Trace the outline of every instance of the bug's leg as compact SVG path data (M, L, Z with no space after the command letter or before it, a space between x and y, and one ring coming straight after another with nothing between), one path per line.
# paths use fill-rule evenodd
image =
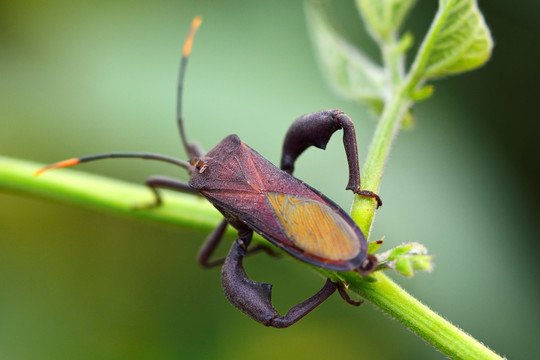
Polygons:
M201 247L198 256L198 261L201 266L205 268L209 268L221 265L225 262L225 257L210 260L210 258L223 237L228 223L224 218L220 223L209 235ZM251 255L263 251L269 255L275 257L280 256L280 253L274 251L269 247L258 243L256 246L252 246L247 250L246 255Z
M244 231L239 231L239 238L233 244L223 266L221 276L222 286L226 296L233 305L256 321L266 326L271 326L279 328L287 327L295 323L323 302L334 293L338 285L328 279L322 289L305 301L291 308L285 316L280 316L273 306L271 299L271 293L272 285L254 281L249 279L243 267L242 261L246 254L247 245L251 241L252 233L251 229Z
M334 132L340 129L344 129L344 135L343 140L349 167L349 182L346 189L355 191L359 189L360 185L360 177L356 137L353 123L351 119L339 110L324 110L304 115L294 121L287 133L284 141L281 162L281 169L291 174L294 172L294 164L299 155L309 147L314 146L324 150Z
M361 300L357 301L352 299L346 291L344 287L343 286L339 286L338 289L338 291L343 300L350 304L351 305L356 306L360 306L363 302L363 300Z
M147 204L138 205L134 208L139 209L149 209L154 208L159 206L163 203L162 197L158 189L167 189L193 194L200 195L196 190L190 187L187 183L171 178L160 176L152 176L147 179L145 183L149 188L152 192L154 196L154 201Z
M314 295L303 302L291 308L285 316L275 316L267 326L271 326L279 328L284 328L292 325L298 321L318 306L332 295L339 286L331 281L330 279L327 279L323 287Z
M219 243L222 239L224 235L226 228L228 224L224 218L220 223L209 235L203 244L199 252L197 260L202 267L206 268L210 268L221 264L224 262L224 258L210 260L210 258Z
M343 128L343 141L349 167L349 181L346 189L362 196L373 198L377 201L378 206L382 206L382 202L379 196L371 191L365 190L360 190L360 176L357 145L355 130L352 120L340 110L324 110L308 114L299 118L292 124L287 133L284 141L281 162L281 169L291 174L294 172L294 164L299 155L310 146L314 146L321 149L325 149L328 142L335 131Z

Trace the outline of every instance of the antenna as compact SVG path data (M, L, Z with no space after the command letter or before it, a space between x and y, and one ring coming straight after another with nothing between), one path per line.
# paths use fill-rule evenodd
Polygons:
M155 160L170 163L181 167L191 172L193 168L188 162L160 154L150 153L105 153L103 154L99 154L70 159L58 162L44 167L38 170L34 174L34 176L38 176L49 170L74 166L81 163L112 158L139 158L147 160Z
M197 30L201 24L202 19L199 15L192 20L189 32L185 41L179 70L177 90L177 122L181 140L186 151L191 160L199 158L203 155L203 151L197 143L191 143L187 141L187 139L183 123L182 112L182 97L186 67L192 47L195 35Z
M184 76L188 58L192 47L194 36L202 21L202 17L195 17L192 22L184 47L181 60L178 81L177 108L177 119L180 135L185 149L191 160L197 159L201 157L203 153L199 145L195 143L188 143L186 139L181 113L181 104ZM73 166L77 165L81 163L105 159L116 158L140 158L150 160L155 160L170 163L181 167L191 172L194 167L188 162L181 160L175 159L165 155L150 153L133 153L135 152L119 153L108 153L92 155L76 158L66 160L46 166L36 171L34 175L38 176L49 170Z

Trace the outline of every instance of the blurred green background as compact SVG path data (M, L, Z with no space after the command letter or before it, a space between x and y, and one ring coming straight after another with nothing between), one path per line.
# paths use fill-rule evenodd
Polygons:
M0 154L48 163L70 157L107 151L152 151L184 157L173 119L178 58L191 18L198 14L205 17L193 50L187 77L185 107L188 134L209 149L228 134L235 133L274 163L278 162L282 138L289 124L299 115L324 108L342 108L356 121L361 159L365 154L376 122L373 116L360 106L341 100L331 93L318 70L305 25L301 1L203 1L148 1L1 1L0 6ZM303 358L376 359L439 359L443 356L370 304L354 309L335 296L295 326L284 330L268 329L247 318L228 303L221 291L218 269L202 270L194 259L206 234L99 214L81 209L0 193L0 359L275 359ZM434 272L409 279L391 276L427 305L509 359L540 358L539 330L538 241L538 143L537 98L540 3L532 2L517 7L504 1L479 2L495 40L494 57L483 69L437 82L434 97L415 106L416 128L399 134L380 191L385 204L377 214L373 237L386 236L386 248L405 241L420 241L436 255ZM318 289L324 281L292 260L257 257L247 260L248 273L257 280L273 283L276 306L283 312ZM342 142L336 137L326 152L311 150L299 160L297 175L349 209L352 196L343 190L348 177ZM182 170L160 164L128 160L88 164L81 169L142 184L147 175L162 174L186 178ZM378 55L367 37L351 0L333 5L333 12L352 41ZM421 1L404 27L412 29L418 44L436 10L436 3Z

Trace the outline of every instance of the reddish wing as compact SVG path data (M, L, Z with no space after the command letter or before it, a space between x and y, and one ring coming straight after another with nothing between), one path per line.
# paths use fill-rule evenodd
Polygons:
M203 171L192 176L189 184L199 191L221 211L234 216L278 247L304 261L330 270L345 271L359 267L366 256L367 243L361 231L347 214L329 199L304 183L279 169L241 141L236 135L230 135L208 153L202 160L205 166Z

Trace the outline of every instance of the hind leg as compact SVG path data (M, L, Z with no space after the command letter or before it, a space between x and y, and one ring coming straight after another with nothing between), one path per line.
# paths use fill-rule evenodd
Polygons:
M280 316L273 306L271 299L271 293L272 285L253 281L247 275L243 266L243 259L247 253L247 248L251 240L252 232L250 229L245 229L239 232L239 237L233 244L222 269L221 279L224 292L229 301L236 307L250 317L263 325L281 328L290 326L298 321L322 303L336 291L339 286L328 279L322 288L315 294L306 300L298 304L290 309L285 316Z
M381 206L382 202L379 196L373 192L368 190L361 190L360 185L360 177L357 144L354 125L351 119L340 110L324 110L317 112L308 114L299 118L292 124L287 133L284 141L281 162L281 169L292 175L295 162L299 155L305 151L308 147L313 146L324 149L335 131L343 128L343 141L349 167L349 181L346 189L350 190L359 195L376 199L377 206Z

